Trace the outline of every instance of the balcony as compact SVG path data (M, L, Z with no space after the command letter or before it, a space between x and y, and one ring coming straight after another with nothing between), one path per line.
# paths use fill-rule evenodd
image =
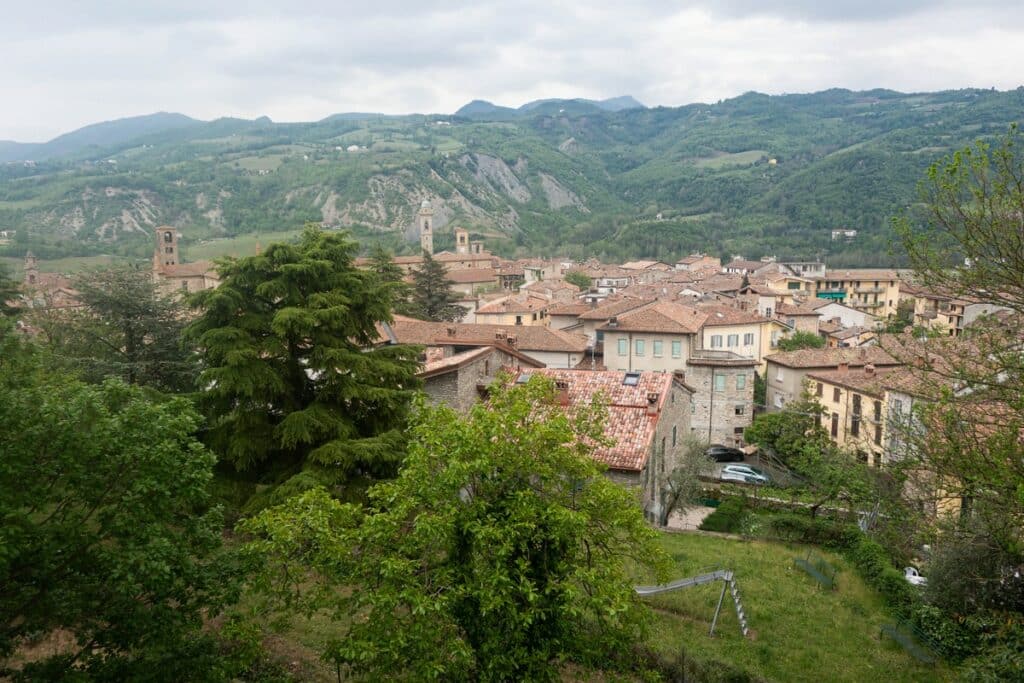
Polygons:
M879 294L887 292L886 288L880 287L859 287L855 289L855 293L864 294Z

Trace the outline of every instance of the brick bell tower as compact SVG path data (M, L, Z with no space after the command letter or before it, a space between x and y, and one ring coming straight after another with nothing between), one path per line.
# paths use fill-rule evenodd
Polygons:
M180 263L178 243L178 234L175 228L168 226L163 226L156 229L156 243L154 253L153 262L155 270L162 270L164 267L177 265Z

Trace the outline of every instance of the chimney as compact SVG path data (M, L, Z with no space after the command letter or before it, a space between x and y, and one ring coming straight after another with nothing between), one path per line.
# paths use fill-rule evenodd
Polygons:
M844 361L844 362L839 363L838 368L839 372L844 374L848 372L849 368L849 363Z
M565 406L569 406L569 384L567 380L556 380L557 399L560 405Z
M495 339L498 341L504 341L507 335L507 334L504 330L495 332Z
M608 323L608 327L617 327L618 323L617 318L617 316L613 316L609 319Z
M447 336L450 337L455 337L456 335L456 329L453 327L448 327L446 328Z
M515 346L517 341L516 336L512 335L511 335L506 338L506 343L510 346L514 347Z
M866 348L862 347L859 348L859 353L858 355L860 360L865 361L866 361L867 357L867 352Z
M871 363L867 363L864 367L864 371L867 376L873 376L875 373L875 366Z
M658 403L660 396L657 392L647 392L647 415L658 415Z

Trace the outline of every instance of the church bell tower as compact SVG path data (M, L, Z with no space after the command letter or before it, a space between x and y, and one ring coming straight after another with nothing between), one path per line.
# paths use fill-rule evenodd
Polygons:
M433 255L433 210L429 200L424 199L417 214L417 221L419 232L421 249L432 255Z

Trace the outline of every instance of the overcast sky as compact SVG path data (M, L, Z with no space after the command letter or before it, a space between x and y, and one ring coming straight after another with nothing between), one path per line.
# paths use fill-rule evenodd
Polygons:
M375 0L368 2L328 0L40 0L4 3L0 19L0 139L42 141L89 123L157 111L177 111L199 118L269 116L276 121L309 121L342 111L451 112L476 97L511 106L546 96L603 98L629 93L648 105L675 105L728 98L750 90L771 93L806 92L835 87L920 91L968 87L1016 88L1024 82L1024 3L1019 0L697 0L564 3L553 0L530 2Z

